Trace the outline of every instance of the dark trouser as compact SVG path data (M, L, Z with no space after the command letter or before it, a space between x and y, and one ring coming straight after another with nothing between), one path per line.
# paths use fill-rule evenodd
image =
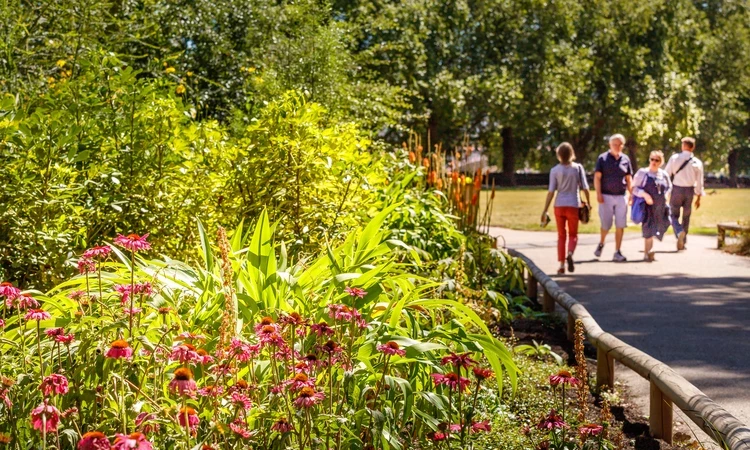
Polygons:
M670 199L671 217L672 226L676 236L683 230L687 234L689 229L689 224L692 207L692 202L694 194L694 187L687 187L673 186ZM682 209L682 223L679 222L680 214L680 209Z

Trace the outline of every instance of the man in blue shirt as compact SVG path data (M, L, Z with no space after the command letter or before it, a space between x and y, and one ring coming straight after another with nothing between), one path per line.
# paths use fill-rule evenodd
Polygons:
M616 230L615 239L616 251L613 257L614 262L623 262L628 259L620 252L622 240L627 220L627 207L628 203L625 198L625 194L632 191L631 183L633 171L632 165L628 157L622 153L625 142L624 136L620 134L613 134L609 140L610 150L600 155L597 160L595 168L594 182L599 204L599 216L601 221L600 240L594 255L600 257L603 249L606 237L614 222Z

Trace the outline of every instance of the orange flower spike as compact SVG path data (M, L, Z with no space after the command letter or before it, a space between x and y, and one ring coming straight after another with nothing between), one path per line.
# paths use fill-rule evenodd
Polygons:
M411 164L415 163L416 159L416 154L412 151L410 151L408 157Z
M425 168L429 168L430 166L430 162L428 158L426 157L425 156L422 160L422 164Z

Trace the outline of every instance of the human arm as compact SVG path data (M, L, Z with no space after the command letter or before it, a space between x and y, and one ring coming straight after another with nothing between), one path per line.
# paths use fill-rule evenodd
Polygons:
M705 194L704 189L704 175L703 166L701 162L694 170L696 171L695 196L696 196L695 206L696 210L700 208L700 203L701 197Z
M546 216L550 205L554 196L555 192L551 190L549 190L547 195L543 212L541 216L541 218L540 222L543 223L546 221Z
M647 176L647 172L645 169L641 169L636 172L634 181L632 189L632 196L643 198L647 204L652 205L653 203L653 198L646 192L641 188Z
M601 182L602 172L597 170L594 174L594 185L597 195L597 201L600 203L604 203L604 200L603 195L601 189Z

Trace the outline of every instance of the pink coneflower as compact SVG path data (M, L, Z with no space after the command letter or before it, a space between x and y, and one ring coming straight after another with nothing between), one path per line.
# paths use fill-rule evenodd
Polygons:
M6 325L5 321L2 319L0 319L0 329L4 329Z
M70 333L68 334L63 334L54 336L53 338L55 342L60 343L67 345L68 345L74 341L75 337L74 333Z
M558 373L549 377L549 381L552 386L557 386L561 384L564 385L577 385L580 381L572 375L569 371L564 370L560 370Z
M273 324L274 325L266 325L262 326L260 330L256 333L259 339L262 344L267 345L284 346L284 341L277 325Z
M65 395L68 391L68 381L66 377L62 375L58 374L52 374L44 378L40 386L44 396L49 396L54 394L61 395Z
M297 373L292 379L288 380L284 383L290 391L298 391L306 387L315 388L315 379L309 377L304 373Z
M541 419L537 426L540 429L545 430L549 430L566 427L567 425L559 415L558 416L556 412L553 408L549 414Z
M471 425L471 431L474 432L484 431L485 432L491 432L491 426L489 422L490 421L479 421L481 422L476 422Z
M7 301L12 301L21 294L21 290L15 287L9 282L2 282L0 285L0 296L5 297Z
M248 382L243 379L240 379L236 381L234 385L233 385L228 388L228 392L232 393L236 392L240 392L241 393L246 391L250 389L250 384L249 386Z
M54 337L62 335L66 334L65 333L64 329L60 327L61 328L54 328L45 330L45 334L49 337L54 339Z
M450 372L446 374L435 373L431 374L431 376L436 386L442 384L448 386L452 391L457 389L461 391L465 390L468 385L470 384L470 380L463 377L459 377L456 373Z
M280 418L271 426L271 430L278 432L283 434L294 430L293 426L284 418Z
M270 326L268 327L273 327L276 332L280 331L278 326L275 322L273 318L269 316L264 316L259 323L254 326L254 330L256 333L260 333L263 328L263 327Z
M229 426L230 429L241 437L246 439L251 437L252 433L248 430L245 422L238 418L233 422Z
M25 310L31 308L38 308L40 303L30 296L22 294L15 298L15 304L19 310ZM6 303L7 306L7 300Z
M70 292L67 296L69 299L77 301L79 300L86 295L86 292L82 290L77 290Z
M347 287L344 289L346 293L353 297L362 298L367 295L367 291L363 289L356 287Z
M392 355L405 356L406 352L405 350L401 349L398 343L394 341L390 341L385 344L379 345L377 346L377 350L387 355L392 356Z
M311 325L310 327L311 331L315 332L319 336L329 336L334 334L335 330L329 326L326 322L319 322L321 323Z
M140 236L136 234L131 234L124 236L120 234L114 239L114 243L133 252L136 252L144 250L148 250L151 248L150 244L146 240L149 235L148 232L146 235Z
M245 410L249 410L252 406L252 402L247 396L239 392L235 392L231 394L230 399L232 403L241 408Z
M78 261L77 266L80 274L85 274L92 273L96 271L96 264L94 260L86 257L81 257Z
M258 345L254 346L241 341L237 339L232 339L230 345L231 353L235 356L238 361L242 362L246 362L258 355L260 352L260 346Z
M184 407L179 410L178 416L178 421L181 427L188 427L191 432L194 432L196 427L199 425L200 421L196 411L190 407Z
M129 285L118 284L113 286L114 290L120 294L121 298L121 304L124 305L129 301L131 293L133 286Z
M107 246L96 246L86 250L82 255L83 258L96 259L105 259L112 251L111 247Z
M178 339L179 338L183 340L188 340L192 341L196 340L201 341L205 341L206 338L205 335L200 334L196 334L189 332L183 332L178 335Z
M489 369L485 369L478 367L474 367L472 370L477 380L482 381L491 378L495 375L493 371Z
M308 323L308 319L303 318L298 312L293 312L288 315L282 315L279 320L282 323L286 325L293 325L297 327L303 326Z
M109 358L120 359L120 358L127 359L131 358L133 352L127 341L120 339L114 341L105 356Z
M198 390L198 394L202 397L211 397L215 398L220 396L224 393L224 388L219 385L210 385L205 387Z
M195 348L192 344L183 343L173 348L170 354L169 358L174 361L178 361L183 364L199 361L201 359L197 352Z
M24 319L28 321L33 320L39 321L48 319L51 317L49 313L43 310L39 309L33 309L28 311L24 317Z
M140 308L135 307L133 308L123 308L123 313L131 316L140 314L142 311L142 309Z
M194 380L192 371L188 368L182 367L174 370L173 378L168 387L171 392L176 393L181 396L193 397L197 388L196 382Z
M0 401L2 401L6 406L9 411L12 408L13 404L9 396L9 389L0 389Z
M361 316L357 310L348 306L341 304L333 304L328 306L329 310L329 315L330 317L340 321L348 322L354 319L359 319Z
M589 423L582 425L579 429L579 434L582 436L596 436L600 434L603 430L603 426L599 424Z
M160 425L157 421L159 416L153 413L141 412L136 416L134 424L137 430L143 433L152 433L160 431Z
M203 365L208 365L212 363L213 363L214 359L205 349L197 349L196 352L198 356L198 362Z
M341 346L333 340L329 340L324 344L318 347L323 352L330 355L336 354L341 352L342 350Z
M98 431L91 431L93 432L88 432L83 435L77 446L78 450L110 450L111 444L107 437L102 433Z
M52 432L57 430L60 417L60 411L56 408L45 401L31 412L31 419L33 428L40 431Z
M142 282L136 283L133 287L133 293L135 294L149 296L153 294L153 287L151 283L146 281L147 282Z
M325 399L325 394L321 392L316 392L314 388L310 387L303 387L299 392L298 397L294 401L295 406L298 408L310 408L321 402Z
M443 441L447 439L447 435L445 433L438 431L434 432L430 432L426 434L427 438L435 442L438 442Z
M115 442L112 447L112 450L153 450L153 447L144 434L139 432L136 432L129 435L120 434L116 434Z
M451 353L450 355L442 358L441 363L443 365L447 365L451 364L457 367L468 368L474 366L477 362L471 358L470 353L465 353L461 354Z

